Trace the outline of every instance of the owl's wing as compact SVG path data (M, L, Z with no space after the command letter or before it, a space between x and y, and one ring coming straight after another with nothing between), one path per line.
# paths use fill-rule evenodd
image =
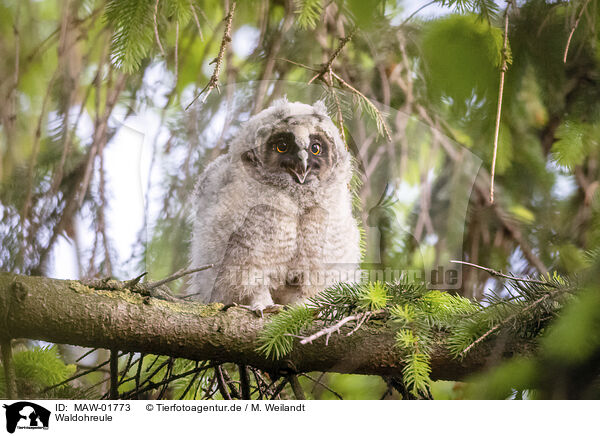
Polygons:
M214 233L215 222L218 218L220 194L230 184L229 169L229 163L227 155L221 155L207 166L199 178L192 197L192 212L191 217L193 228L193 234L190 249L190 268L197 268L208 264L212 264L222 257L224 248ZM191 275L187 294L197 294L195 298L202 301L209 301L216 273L213 268Z
M200 176L196 184L194 194L194 200L195 212L206 202L211 202L217 197L218 191L224 188L229 182L230 177L228 175L228 155L222 155L207 165L205 169Z

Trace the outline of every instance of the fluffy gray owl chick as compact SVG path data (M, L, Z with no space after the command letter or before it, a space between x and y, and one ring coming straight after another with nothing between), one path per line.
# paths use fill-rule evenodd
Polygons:
M351 158L322 102L308 105L282 99L253 117L243 125L229 147L229 152L209 164L200 177L194 194L193 217L193 234L191 246L191 269L214 263L214 268L192 275L188 292L204 302L238 303L259 311L275 304L288 304L304 300L336 282L353 279L360 260L360 233L352 211L349 183L352 173Z

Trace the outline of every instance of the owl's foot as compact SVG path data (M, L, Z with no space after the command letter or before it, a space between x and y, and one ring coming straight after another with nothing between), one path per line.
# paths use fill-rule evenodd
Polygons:
M266 306L261 304L255 304L250 306L248 305L236 305L239 307L249 310L257 316L261 318L263 317L265 313L277 313L283 310L284 306L279 304L274 304Z

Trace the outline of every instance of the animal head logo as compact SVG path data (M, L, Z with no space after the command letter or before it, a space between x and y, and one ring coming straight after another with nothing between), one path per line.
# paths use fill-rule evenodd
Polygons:
M22 401L8 405L4 405L6 417L6 428L9 433L14 433L17 427L22 428L40 428L47 429L49 425L49 420L51 412L43 407L31 402Z

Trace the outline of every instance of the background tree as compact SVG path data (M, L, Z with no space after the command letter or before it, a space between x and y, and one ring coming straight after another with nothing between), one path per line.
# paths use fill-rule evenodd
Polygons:
M186 266L189 227L186 200L202 167L224 151L237 123L286 93L291 99L324 98L359 164L357 211L368 236L378 230L381 239L367 239L366 268L424 269L456 259L554 284L548 285L514 281L478 268L463 268L459 294L479 301L487 295L495 310L456 328L456 353L493 336L541 336L536 354L507 361L465 389L441 382L424 389L435 396L481 396L598 397L600 343L598 286L594 279L600 246L598 195L599 109L597 1L547 2L539 0L498 2L492 0L415 2L308 1L73 0L69 1L4 1L0 6L1 94L5 103L0 107L0 270L29 275L55 275L67 240L75 251L77 279L112 277L126 281L146 271L156 280ZM91 355L105 365L73 382L62 395L80 395L100 381L107 366L121 369L121 391L162 396L244 396L228 373L239 371L239 381L250 375L236 367L205 368L198 363L128 354L118 359L116 350L110 359L100 351ZM108 154L128 156L125 132L140 121L150 155L143 163L145 206L135 245L129 254L117 249L123 235L111 230L128 216L114 206L123 187L115 185ZM75 371L72 349L64 347L42 350L24 340L14 350L20 393L34 396ZM317 381L303 380L305 390L318 398L328 398L330 385L347 398L393 396L394 380L327 374ZM140 379L165 380L198 368L176 382L139 392ZM276 385L274 376L270 394L287 395L301 391L294 379ZM401 327L404 342L440 326L434 319L421 330ZM398 323L409 323L410 313L395 313ZM138 164L132 162L126 169L135 181ZM103 386L85 395L102 396ZM42 376L35 367L53 368ZM185 279L178 279L171 288L178 290ZM494 202L489 199L493 180Z

